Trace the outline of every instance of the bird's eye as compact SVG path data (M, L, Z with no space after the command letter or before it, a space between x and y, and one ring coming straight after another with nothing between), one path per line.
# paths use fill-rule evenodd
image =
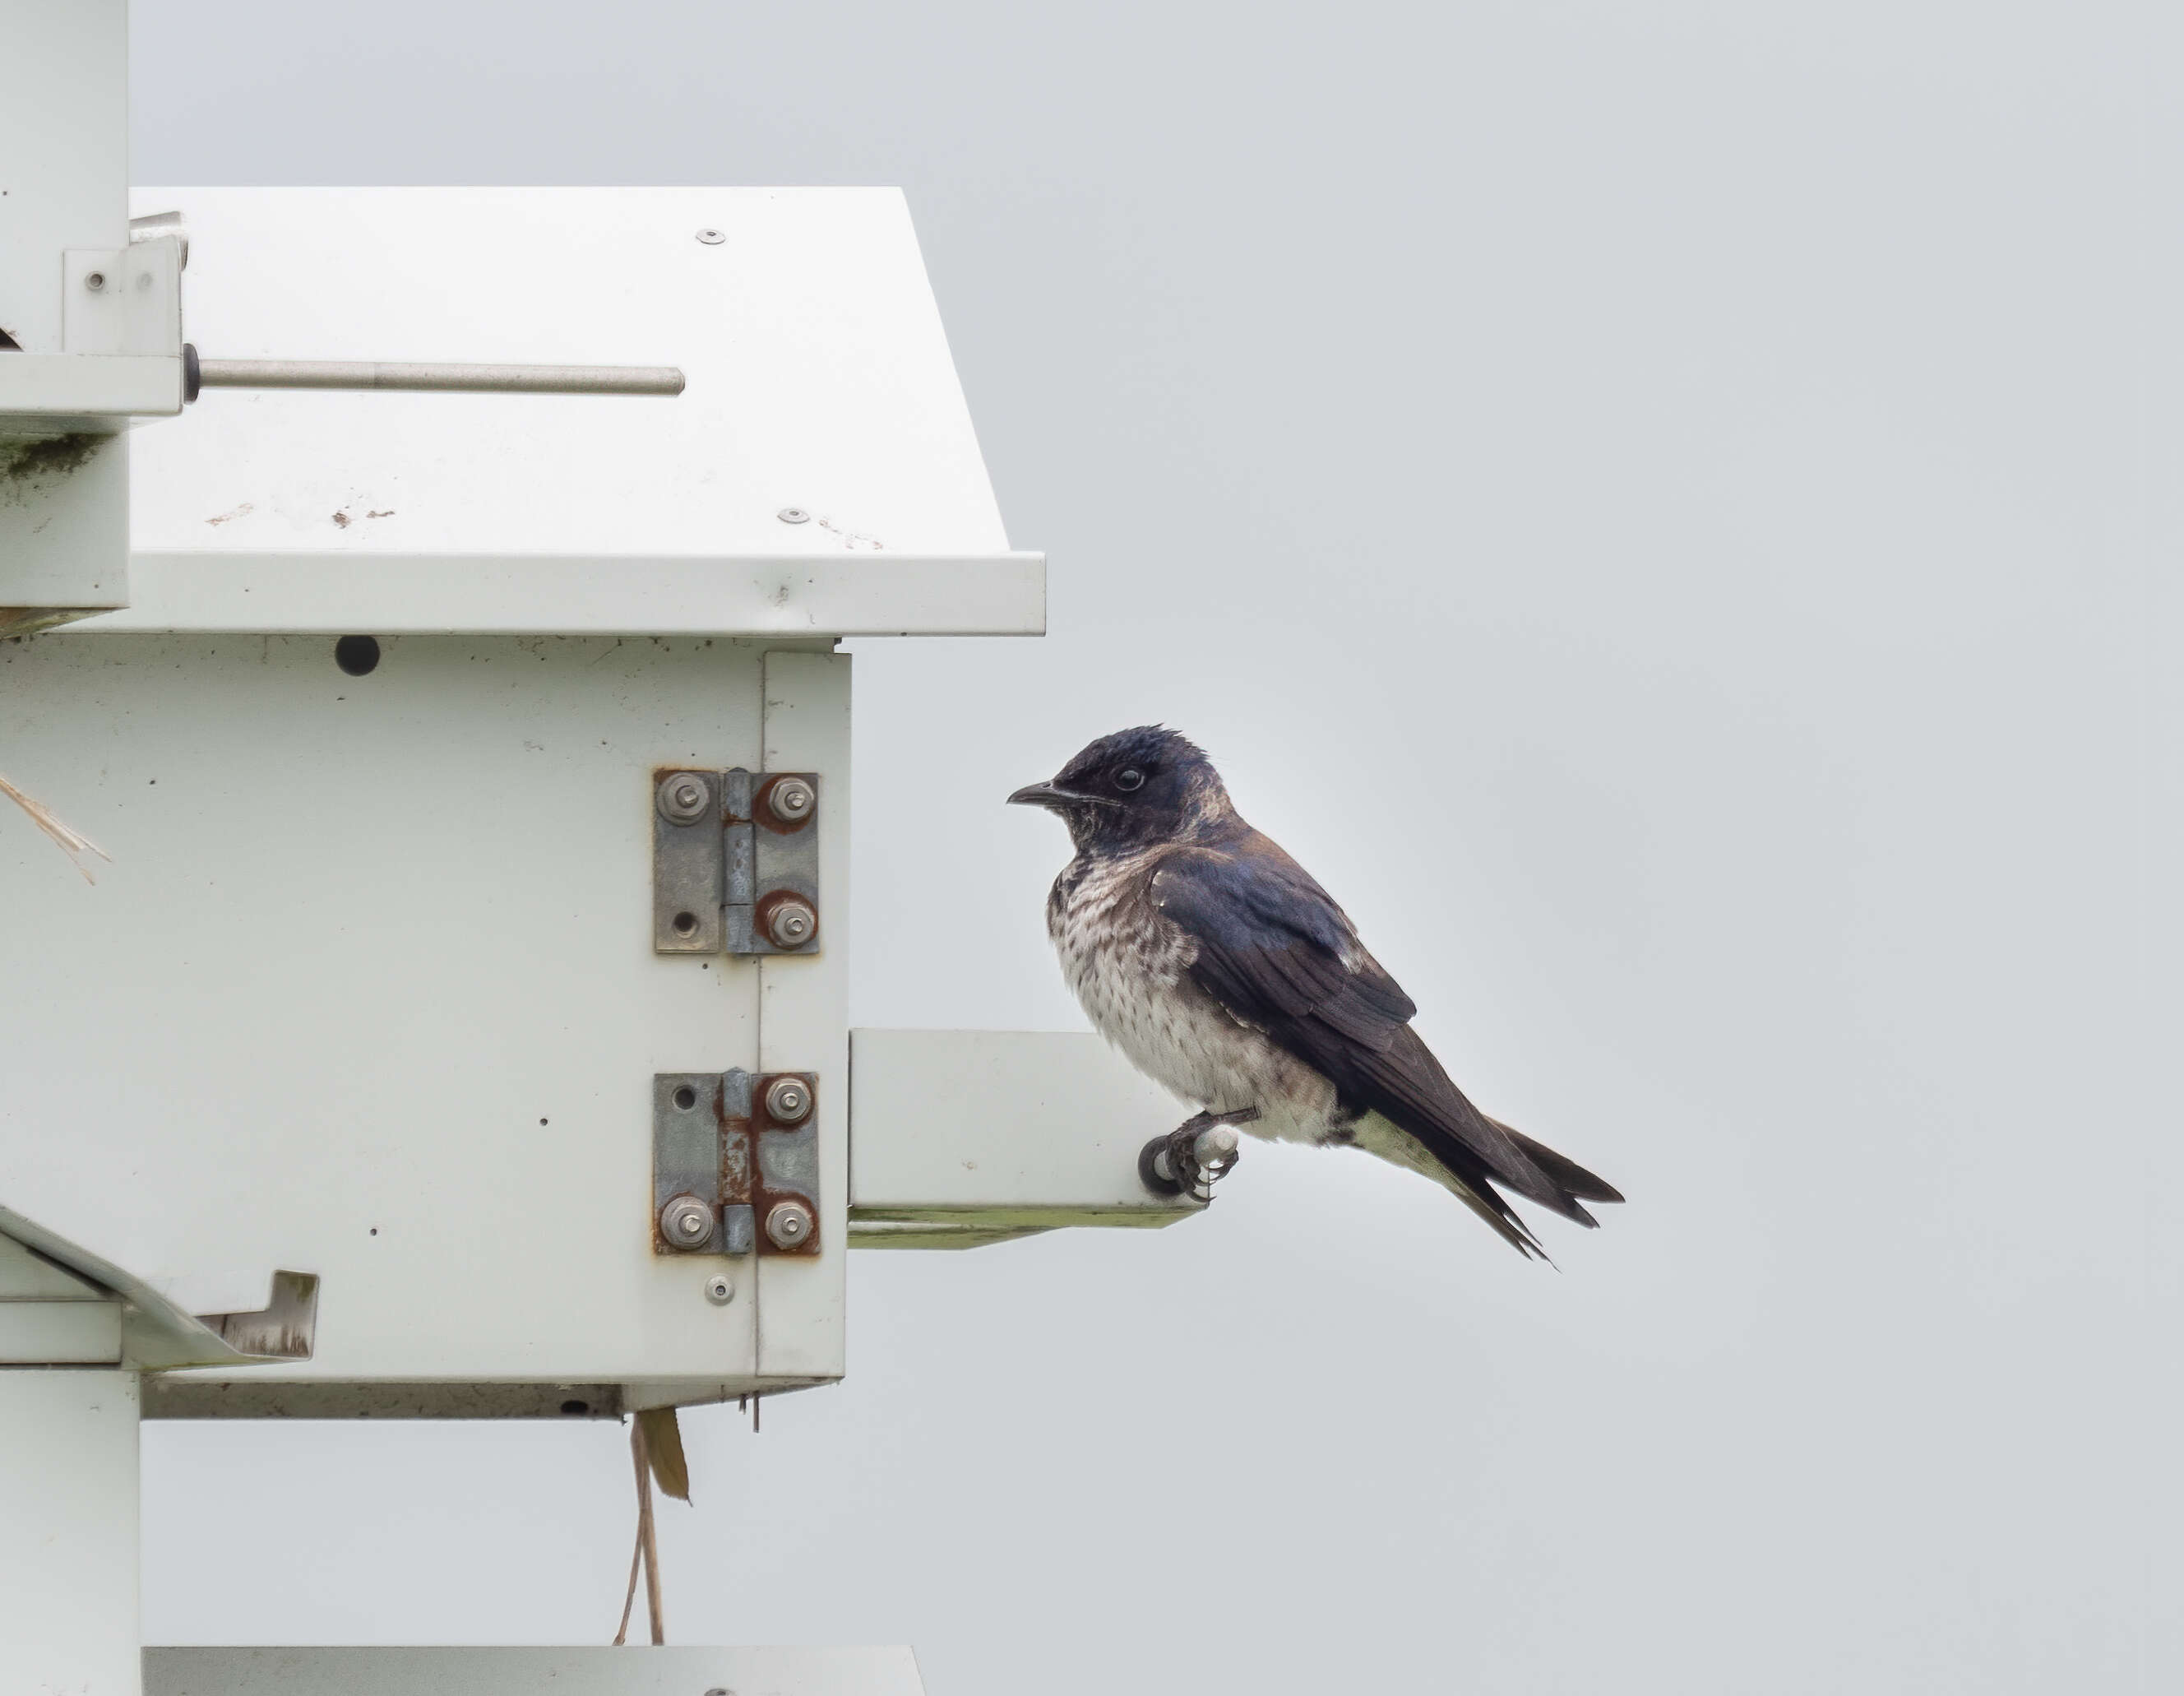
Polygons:
M1145 781L1145 773L1139 767L1127 767L1121 769L1115 774L1114 782L1116 788L1125 792L1134 791L1142 786Z

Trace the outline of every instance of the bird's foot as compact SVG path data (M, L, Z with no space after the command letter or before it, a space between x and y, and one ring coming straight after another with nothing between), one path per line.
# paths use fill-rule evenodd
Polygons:
M1201 1111L1170 1133L1150 1140L1141 1151L1138 1167L1146 1187L1161 1195L1185 1195L1203 1204L1210 1204L1212 1184L1233 1169L1238 1158L1240 1139L1234 1127L1257 1119L1259 1109L1247 1107L1220 1113Z

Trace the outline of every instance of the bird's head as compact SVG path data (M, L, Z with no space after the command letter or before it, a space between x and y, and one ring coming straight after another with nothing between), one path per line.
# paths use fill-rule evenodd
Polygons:
M1224 786L1203 751L1179 733L1156 725L1115 732L1087 745L1049 782L1028 785L1009 796L1009 802L1044 806L1062 817L1079 852L1120 852L1205 835L1234 818Z

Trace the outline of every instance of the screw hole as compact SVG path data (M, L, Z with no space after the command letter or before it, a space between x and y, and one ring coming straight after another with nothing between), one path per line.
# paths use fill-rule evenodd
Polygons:
M590 1404L586 1401L579 1399L568 1399L560 1404L560 1412L566 1415L582 1415L590 1413Z
M340 670L351 676L360 677L372 673L381 661L381 647L374 637L351 635L340 638L334 647L336 661Z
M672 922L673 928L679 935L688 936L694 932L698 925L698 921L694 913L685 911L676 914Z
M688 1111L695 1106L697 1098L696 1091L688 1085L678 1086L673 1094L674 1105L680 1110Z

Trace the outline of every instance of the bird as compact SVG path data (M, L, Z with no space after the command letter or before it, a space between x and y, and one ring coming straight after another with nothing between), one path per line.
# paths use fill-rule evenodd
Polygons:
M1618 1191L1574 1161L1480 1111L1456 1085L1411 1024L1417 1006L1365 947L1346 912L1292 857L1240 815L1206 753L1178 731L1152 724L1118 731L1089 744L1051 779L1016 789L1007 802L1050 810L1067 825L1075 851L1049 892L1046 924L1067 980L1095 1029L1141 1072L1199 1112L1176 1132L1178 1154L1206 1126L1232 1124L1265 1140L1357 1148L1439 1182L1522 1255L1546 1258L1544 1244L1502 1191L1590 1229L1598 1223L1585 1204L1621 1202Z

